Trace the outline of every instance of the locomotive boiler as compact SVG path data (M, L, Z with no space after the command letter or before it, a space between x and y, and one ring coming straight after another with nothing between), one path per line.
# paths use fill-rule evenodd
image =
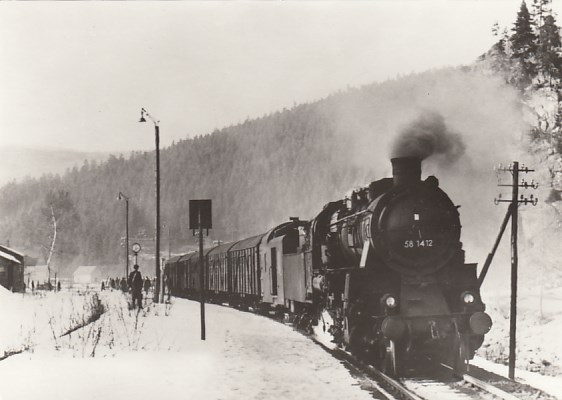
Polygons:
M485 307L480 297L476 274L476 264L466 264L460 239L461 225L457 208L433 176L421 181L421 160L414 157L392 158L393 176L373 182L367 187L354 191L349 200L329 203L311 223L311 245L313 264L317 265L315 280L317 311L326 310L331 314L334 324L331 329L336 341L392 374L403 374L407 359L411 361L424 356L454 364L457 369L463 369L467 361L472 358L491 326L491 319L484 311Z

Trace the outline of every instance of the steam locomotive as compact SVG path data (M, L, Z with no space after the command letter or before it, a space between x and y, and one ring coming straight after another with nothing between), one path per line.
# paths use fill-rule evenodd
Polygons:
M392 158L393 177L381 179L353 192L350 198L329 203L310 222L293 218L263 234L204 250L204 294L207 299L237 307L269 312L275 310L292 315L299 326L309 329L325 320L324 315L328 314L331 319L329 330L335 343L391 375L402 375L411 361L425 357L451 364L461 373L480 345L492 324L480 296L475 264L466 264L460 239L461 227L458 210L433 176L421 181L421 159L413 157ZM201 269L198 252L168 259L164 269L173 295L196 298L200 295L199 276Z

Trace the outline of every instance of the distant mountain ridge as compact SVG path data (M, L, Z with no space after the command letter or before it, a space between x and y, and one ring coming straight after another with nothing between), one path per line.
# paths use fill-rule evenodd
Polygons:
M66 170L75 166L79 167L83 165L86 160L101 162L107 160L109 153L97 152L88 152L51 148L42 148L10 146L0 146L0 150L3 154L0 158L0 187L13 180L20 181L26 177L37 178L44 174L64 174Z

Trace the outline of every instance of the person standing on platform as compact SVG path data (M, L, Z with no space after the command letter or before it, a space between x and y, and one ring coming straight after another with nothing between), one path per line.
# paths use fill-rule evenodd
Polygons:
M132 297L133 309L137 304L139 309L142 309L142 300L143 280L142 275L139 270L139 267L136 263L134 266L134 271L130 273L129 278L129 286L132 292Z
M145 276L144 284L145 296L148 296L149 289L151 288L151 282L149 278L148 279L148 275L146 278Z

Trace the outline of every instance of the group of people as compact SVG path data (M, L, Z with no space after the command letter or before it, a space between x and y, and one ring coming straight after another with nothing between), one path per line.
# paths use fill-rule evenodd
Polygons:
M123 277L119 278L109 278L101 284L101 289L102 291L108 288L120 290L124 293L131 292L132 298L133 308L137 307L142 310L142 302L143 294L142 296L143 289L146 297L154 284L148 276L143 278L138 265L135 264L132 271L127 278Z
M147 295L149 290L153 286L155 286L155 282L151 283L147 276L143 282L138 265L134 265L134 270L130 273L128 281L129 287L131 288L132 300L132 304L133 308L137 307L142 310L142 293L143 287ZM167 301L170 302L171 292L168 286L168 282L166 274L162 274L162 293L163 295L167 293Z
M26 292L27 287L29 287L34 294L36 289L49 290L49 291L54 289L58 292L62 291L61 290L61 284L60 280L56 281L56 285L54 286L49 280L45 283L41 284L38 281L37 283L33 280L31 280L31 282L28 281L28 285L27 286L24 281L23 286L23 292Z

